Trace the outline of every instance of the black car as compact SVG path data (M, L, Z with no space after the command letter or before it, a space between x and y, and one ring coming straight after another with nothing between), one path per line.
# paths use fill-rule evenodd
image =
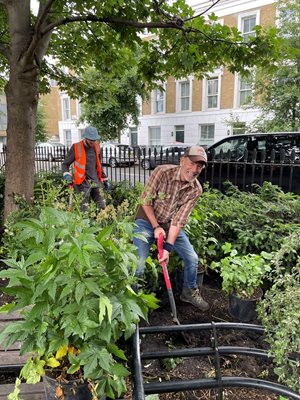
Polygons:
M100 157L103 165L108 165L113 168L120 166L125 166L134 164L134 150L131 146L123 144L117 143L102 143L101 146L101 153Z
M244 190L250 189L253 184L261 185L265 181L269 181L280 186L285 191L291 191L300 195L300 132L285 133L279 132L277 133L267 133L235 135L227 137L219 141L208 147L207 152L209 164L207 169L201 175L215 187L222 189L224 181L229 180L235 185Z
M162 146L158 148L142 149L139 155L140 160L140 164L143 169L148 170L154 169L156 166L164 164L179 164L179 160L183 155L186 148L190 146L186 144L175 144L177 145Z

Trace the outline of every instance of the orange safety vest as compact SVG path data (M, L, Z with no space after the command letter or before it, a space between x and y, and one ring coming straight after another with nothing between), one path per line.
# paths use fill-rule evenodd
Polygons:
M84 140L74 144L74 153L75 157L74 166L74 175L73 182L75 185L79 185L85 180L86 176L86 153L84 145ZM96 164L97 174L99 178L100 182L105 180L102 174L102 169L99 156L100 152L100 143L94 143L94 149L96 156Z

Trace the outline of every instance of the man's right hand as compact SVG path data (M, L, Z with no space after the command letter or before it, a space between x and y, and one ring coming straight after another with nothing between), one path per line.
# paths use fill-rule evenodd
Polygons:
M68 184L72 184L73 181L72 176L70 172L65 172L63 175L63 177Z

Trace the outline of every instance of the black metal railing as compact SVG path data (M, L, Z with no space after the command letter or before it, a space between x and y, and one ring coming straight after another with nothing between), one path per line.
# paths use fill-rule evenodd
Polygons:
M228 387L241 387L252 388L272 392L289 398L290 399L300 400L300 394L284 385L262 379L236 376L222 376L220 365L220 356L229 355L242 355L251 356L273 360L268 355L267 351L263 349L235 346L220 346L218 342L217 329L226 329L243 330L255 332L261 334L265 331L262 326L242 323L238 323L210 322L212 323L192 324L186 325L137 327L133 339L134 383L133 400L145 400L145 395L152 394L182 392L195 390L212 389L216 390L216 398L222 400L223 396L223 388ZM186 380L186 379L166 381L161 380L144 383L142 360L169 358L209 356L210 355L214 356L215 378L207 378ZM150 334L160 334L164 333L171 334L175 332L203 331L208 329L211 333L211 347L204 347L177 349L171 350L167 348L162 350L147 352L141 352L140 346L143 336Z
M261 151L254 150L250 152L246 149L244 153L237 156L231 152L215 154L211 151L207 168L203 170L199 178L202 183L208 182L211 187L223 190L225 181L230 181L242 191L253 191L253 184L262 185L264 181L268 181L279 186L286 192L292 192L300 195L300 161L298 153L293 149L289 151L282 149L278 151L272 149L268 154L265 150ZM135 147L120 151L116 148L102 150L101 157L104 171L112 182L128 180L135 186L138 182L145 183L154 168L159 165L166 164L178 164L184 152L184 146L171 150L162 148L147 148ZM37 175L43 172L61 172L61 163L68 151L68 147L62 146L53 149L35 147L35 171ZM1 152L0 157L0 172L5 172L6 152Z

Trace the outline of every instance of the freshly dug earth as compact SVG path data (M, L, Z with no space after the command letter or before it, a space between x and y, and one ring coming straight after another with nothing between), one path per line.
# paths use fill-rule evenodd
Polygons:
M143 372L144 382L198 379L215 377L214 356L201 356L176 359L152 360L143 361ZM211 273L205 276L202 291L203 298L210 304L210 309L206 312L201 312L189 304L181 302L179 298L180 291L176 286L173 288L180 324L195 324L211 322L239 322L228 315L228 298L221 290L221 283L219 277ZM149 334L141 337L141 352L146 352L178 348L210 347L212 344L211 339L212 331L192 331L184 333L189 343L185 342L180 334L176 333L167 334L163 333L157 334ZM220 356L221 375L226 376L249 377L276 381L271 360L256 357L232 355L234 356ZM267 345L264 341L264 337L260 334L252 331L239 330L217 329L218 346L237 346L267 349ZM237 388L223 388L223 400L274 400L280 397L270 392L251 389ZM170 307L167 293L162 282L158 296L161 301L159 309L150 313L149 322L150 326L173 325ZM158 399L165 400L197 400L217 399L217 391L213 389L160 394ZM123 398L131 400L131 391ZM258 320L249 322L255 324L260 324Z
M214 357L208 356L175 359L155 360L144 360L143 365L143 372L144 382L159 381L186 380L190 379L215 378ZM181 302L179 298L179 288L172 282L178 314L180 324L195 324L211 322L238 322L229 316L227 308L227 296L221 290L220 280L215 274L205 275L202 291L203 298L210 304L210 309L206 312L201 312L189 304ZM245 356L224 356L220 357L221 365L221 372L223 376L251 377L265 379L276 382L276 378L273 372L273 366L270 360ZM146 335L141 338L141 351L155 351L164 349L206 347L211 347L211 331L193 331L184 333L190 343L185 343L180 334L156 334ZM218 330L218 343L220 347L225 345L262 348L266 350L267 346L262 335L244 330ZM160 308L151 312L149 319L149 326L174 325L172 319L168 296L162 281L157 295L160 300ZM269 392L251 389L237 388L223 388L223 400L274 400L280 397ZM160 394L158 398L162 400L200 400L217 399L217 391L212 389ZM11 383L15 381L15 376L0 375L0 383ZM132 383L128 379L128 392L123 396L124 400L132 400ZM0 305L10 299L0 291ZM133 362L128 348L129 361ZM259 325L259 321L255 320L250 322ZM0 285L4 286L5 282L1 281ZM147 322L141 325L147 326Z

